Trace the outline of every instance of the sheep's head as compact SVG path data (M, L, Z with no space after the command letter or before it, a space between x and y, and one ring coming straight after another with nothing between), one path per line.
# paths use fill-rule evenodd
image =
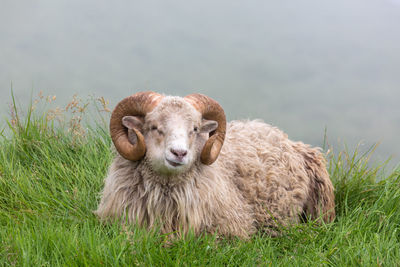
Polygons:
M226 121L224 111L217 102L206 96L198 94L193 94L184 98L178 97L167 97L151 92L141 92L124 99L117 105L113 112L110 123L111 136L117 150L123 157L129 160L136 161L146 157L155 171L162 173L177 173L186 171L199 157L203 164L211 165L217 158L224 140L226 125Z

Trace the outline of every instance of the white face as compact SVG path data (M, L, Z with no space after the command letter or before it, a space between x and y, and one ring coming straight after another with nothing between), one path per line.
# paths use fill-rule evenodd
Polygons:
M165 175L169 175L178 174L187 171L199 157L204 144L208 137L208 133L215 130L218 125L215 121L203 120L199 112L193 108L189 109L180 107L175 109L156 109L152 112L146 115L144 123L132 116L127 116L123 118L123 123L129 130L129 119L136 128L140 128L144 136L146 144L146 157L155 172ZM131 142L135 142L135 138L130 138ZM134 135L133 130L129 134Z
M150 123L149 130L145 136L147 151L146 156L150 161L154 170L164 174L171 174L183 172L191 166L197 155L194 143L198 134L199 125L182 120L183 119L176 115L167 118L166 123L161 123L155 124L154 121Z

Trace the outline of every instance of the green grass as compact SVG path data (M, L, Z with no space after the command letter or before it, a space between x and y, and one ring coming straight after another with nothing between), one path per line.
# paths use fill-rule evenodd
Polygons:
M326 225L304 224L286 230L281 237L273 238L259 234L246 241L235 239L220 239L213 235L193 236L167 244L167 237L153 231L149 232L135 227L122 227L120 223L102 224L91 211L96 209L105 174L113 156L110 151L111 142L105 127L95 126L87 130L80 128L83 120L72 117L85 113L77 108L66 122L59 122L47 112L37 114L29 111L23 117L15 108L8 123L8 129L0 130L0 224L0 265L35 266L122 266L129 265L152 266L220 266L232 265L241 266L268 265L297 266L323 265L346 266L400 266L400 171L383 172L380 167L371 167L367 159L372 152L365 154L343 152L329 155L328 167L336 189L337 217L334 223Z

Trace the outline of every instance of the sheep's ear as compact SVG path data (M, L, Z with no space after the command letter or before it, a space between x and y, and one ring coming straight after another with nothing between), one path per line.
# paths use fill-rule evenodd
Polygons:
M128 139L131 144L135 145L137 142L137 136L133 129L134 128L140 130L138 131L142 131L143 126L143 122L142 119L136 116L124 116L122 119L122 123L127 129L128 127Z
M216 130L218 126L218 123L216 121L210 120L203 120L202 125L200 129L200 132L203 133L208 133L212 132Z
M133 128L137 129L141 131L143 126L143 120L140 118L136 116L124 116L122 119L122 123L125 127L129 129L133 129Z

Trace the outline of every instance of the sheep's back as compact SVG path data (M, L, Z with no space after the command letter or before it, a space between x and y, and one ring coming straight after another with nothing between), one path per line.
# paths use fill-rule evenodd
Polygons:
M297 222L306 202L309 197L310 179L304 161L304 156L300 151L311 151L317 155L321 154L318 149L312 148L300 142L294 142L288 139L288 136L277 128L260 121L233 121L228 124L226 139L218 161L219 165L225 170L230 172L230 176L247 202L253 206L257 223L262 224L273 225L277 222L285 225L290 222Z

